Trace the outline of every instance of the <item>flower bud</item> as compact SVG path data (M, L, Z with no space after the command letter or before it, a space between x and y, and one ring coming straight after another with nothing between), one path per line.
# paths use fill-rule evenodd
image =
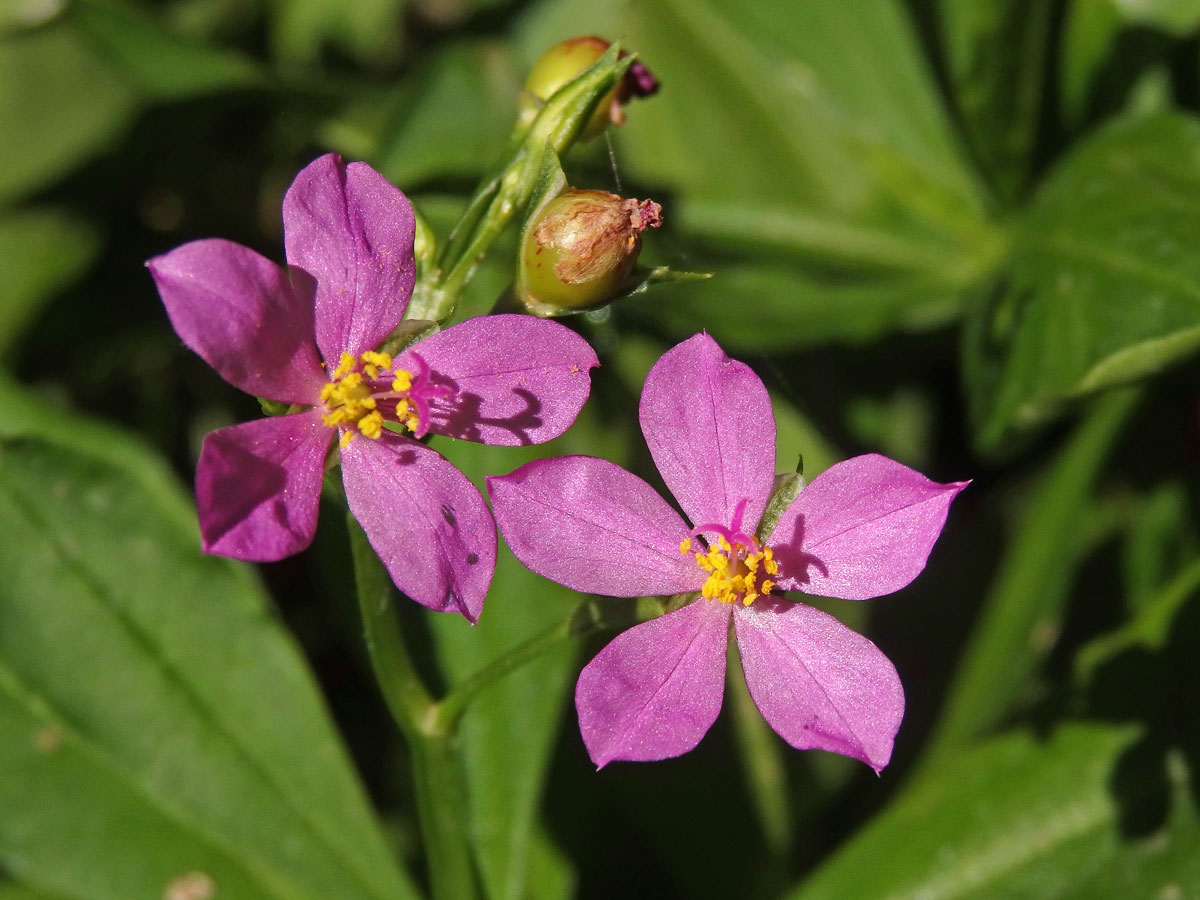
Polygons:
M641 245L640 232L661 225L661 206L650 200L623 199L617 195L595 190L569 190L547 203L534 223L526 229L521 252L522 273L519 279L523 301L534 311L551 312L566 309L577 309L600 304L616 295L635 264Z
M609 42L597 36L585 36L565 40L546 51L531 70L524 88L539 104L549 99L552 95L598 60L610 46ZM646 97L657 91L658 81L643 64L634 61L620 82L602 98L580 135L584 140L600 133L610 122L619 126L626 120L621 106L632 97Z

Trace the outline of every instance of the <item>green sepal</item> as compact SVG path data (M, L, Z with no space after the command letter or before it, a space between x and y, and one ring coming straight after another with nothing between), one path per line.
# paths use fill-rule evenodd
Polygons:
M410 346L439 331L440 327L437 322L421 319L403 319L392 331L379 347L380 352L386 353L394 357Z
M538 175L532 190L517 245L519 249L517 256L516 275L513 291L515 297L527 310L535 315L547 317L573 310L565 310L540 302L530 291L525 267L523 263L523 249L530 238L529 232L534 228L548 204L567 190L568 184L557 153L548 143L544 148Z
M697 591L675 594L666 599L665 607L662 608L662 614L670 613L682 608L699 599L701 594ZM662 602L662 598L654 598Z
M776 477L772 492L757 531L757 538L763 543L773 533L782 515L795 500L807 483L802 473L803 467L803 457L798 457L797 470L793 473L786 473Z
M270 417L283 415L292 411L292 407L288 403L270 400L265 398L260 397L255 399L257 399L264 415Z

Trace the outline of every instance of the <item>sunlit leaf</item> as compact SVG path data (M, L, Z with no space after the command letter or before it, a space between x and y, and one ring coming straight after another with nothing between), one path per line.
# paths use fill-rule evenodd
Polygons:
M937 772L911 786L800 888L788 895L789 900L824 900L828 898L935 900L1048 900L1062 898L1186 897L1200 888L1200 866L1193 851L1200 836L1195 813L1176 782L1177 800L1171 830L1145 837L1123 837L1120 826L1121 816L1144 800L1132 791L1120 791L1111 782L1118 756L1135 739L1136 729L1088 724L1065 725L1044 742L1023 733L993 739L946 762Z
M1200 346L1200 207L1190 200L1200 189L1200 122L1176 113L1119 122L1078 146L1046 182L1018 230L1010 268L993 303L983 311L968 336L969 379L981 446L997 448L1013 429L1028 428L1063 410L1076 397L1148 376L1194 353Z
M391 859L301 657L270 615L260 588L246 568L200 554L192 509L155 459L119 437L105 448L101 429L91 429L87 449L31 438L6 439L0 452L0 563L9 574L0 590L0 776L5 804L0 819L0 858L14 875L41 888L79 898L159 897L189 877L230 898L387 898L416 895ZM6 415L17 407L9 403L1 426L5 434L37 433L39 425Z
M985 4L969 0L940 0L936 2L953 90L973 151L1002 197L1012 201L1025 186L1031 172L1033 151L1044 97L1043 85L1047 74L1047 61L1052 48L1052 6L1039 0L994 0ZM997 53L999 47L1010 48Z

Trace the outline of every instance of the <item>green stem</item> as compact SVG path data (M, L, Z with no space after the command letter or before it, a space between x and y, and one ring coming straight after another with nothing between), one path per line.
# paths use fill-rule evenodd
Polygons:
M418 814L434 900L474 900L481 895L468 826L466 785L454 735L445 733L428 733L412 744L413 766Z
M668 607L663 598L641 598L630 600L606 599L602 601L588 596L563 620L490 662L465 679L438 704L433 716L436 727L449 733L454 733L463 713L478 694L511 672L568 641L600 630L624 627L662 615Z
M348 513L347 518L356 586L368 652L383 698L396 723L407 738L412 752L417 808L434 900L474 900L479 894L468 826L466 789L452 731L442 729L435 714L438 708L415 668L402 635L394 606L395 592L389 576L356 520Z
M371 547L363 531L351 514L347 514L356 587L368 653L385 702L398 726L409 740L418 740L434 706L433 700L415 669L400 630L394 607L395 593L389 576Z

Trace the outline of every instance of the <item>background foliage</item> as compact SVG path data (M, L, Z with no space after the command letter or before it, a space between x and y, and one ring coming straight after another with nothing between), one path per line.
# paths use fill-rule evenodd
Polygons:
M571 181L662 201L668 226L647 238L650 261L716 273L710 281L658 288L581 327L603 357L587 414L546 454L585 451L644 468L633 405L646 368L670 343L704 328L767 379L780 420L780 469L802 453L807 475L853 453L878 449L943 481L972 478L923 577L899 595L866 605L827 603L897 661L910 703L893 762L880 779L843 758L787 750L733 688L715 732L685 759L592 772L568 708L580 660L606 637L573 643L508 677L468 711L461 740L479 869L489 900L568 897L1173 898L1200 896L1200 689L1200 563L1195 467L1200 456L1200 44L1195 0L823 0L786 4L755 0L173 0L3 0L0 9L0 858L0 900L188 898L420 897L423 874L404 747L376 695L360 643L345 535L328 514L312 552L259 571L201 555L186 485L204 432L258 414L254 402L223 386L172 334L142 262L188 239L219 234L280 258L279 198L297 169L327 148L373 163L444 228L503 144L524 72L548 44L577 33L600 32L638 51L664 83L660 95L632 106L627 127L564 160ZM567 615L575 598L503 556L481 625L406 609L404 627L433 649L421 663L443 685ZM443 442L438 447L475 479L523 463L522 452ZM485 313L512 276L511 244L490 256L467 297L467 314Z

